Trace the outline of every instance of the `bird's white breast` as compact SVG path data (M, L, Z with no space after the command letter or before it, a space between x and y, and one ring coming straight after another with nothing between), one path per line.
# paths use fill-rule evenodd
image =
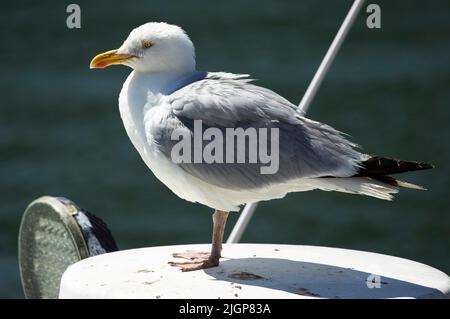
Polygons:
M127 133L131 141L143 160L157 178L176 194L183 199L194 202L199 202L211 207L227 209L236 208L236 207L224 201L223 205L216 207L215 199L210 198L214 191L213 187L187 173L181 168L176 165L169 159L165 155L160 153L153 141L151 134L151 130L152 126L161 124L170 112L170 107L165 102L165 96L157 91L161 87L157 80L154 84L154 80L136 74L132 72L125 82L121 91L119 98L119 110Z
M175 185L176 179L173 175L182 174L182 170L169 161L165 156L158 151L148 133L152 125L158 125L164 117L166 117L170 111L169 107L163 103L164 97L162 94L153 91L152 88L156 86L150 79L137 75L133 71L125 82L121 91L119 98L119 107L120 113L124 126L129 137L134 146L146 164L161 181L174 191L180 187Z

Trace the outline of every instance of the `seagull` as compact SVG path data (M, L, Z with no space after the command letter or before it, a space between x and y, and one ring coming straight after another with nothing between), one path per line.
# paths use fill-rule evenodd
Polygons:
M362 153L357 145L348 140L347 135L327 125L307 118L295 105L271 90L255 85L247 74L235 74L223 72L197 72L194 45L183 29L177 26L161 22L150 22L133 29L120 47L95 56L89 66L96 69L121 64L133 69L123 85L119 98L119 111L128 136L143 160L157 178L182 199L203 204L213 209L213 230L211 251L207 253L190 251L173 254L179 261L169 263L185 272L218 266L221 255L224 230L229 212L238 211L241 205L253 202L282 198L288 193L314 190L333 191L365 195L389 201L400 188L424 189L420 186L392 178L391 174L433 168L431 164L393 159ZM172 137L176 135L195 137L196 122L201 121L203 134L210 128L218 135L229 129L265 129L276 130L278 139L270 142L278 156L277 170L266 174L262 173L263 162L185 161L174 159L173 150L179 141ZM242 150L235 147L231 150L224 147L220 151L229 152ZM246 155L250 154L249 150L243 149ZM202 140L202 146L209 141Z

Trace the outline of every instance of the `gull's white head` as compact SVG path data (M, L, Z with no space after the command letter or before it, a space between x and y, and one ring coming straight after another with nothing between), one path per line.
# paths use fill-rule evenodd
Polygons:
M131 31L131 32L120 48L97 55L91 62L90 68L104 68L110 65L121 64L128 66L139 72L189 72L195 70L195 50L191 41L185 32L180 27L164 23L151 22L140 26Z

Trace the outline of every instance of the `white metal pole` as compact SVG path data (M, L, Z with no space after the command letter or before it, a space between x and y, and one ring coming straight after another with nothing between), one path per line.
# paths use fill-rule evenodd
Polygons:
M365 0L355 0L336 35L327 52L313 78L310 84L299 105L299 109L305 113L306 113L320 86L336 55L345 39L363 4Z
M352 5L328 50L315 74L302 99L299 105L299 110L306 113L320 86L323 80L343 42L357 16L366 0L355 0ZM236 243L240 241L241 237L254 213L257 207L258 203L250 203L245 206L226 243Z
M235 243L239 242L242 236L242 235L251 219L258 205L258 202L253 202L255 203L250 203L246 204L246 205L242 211L239 218L234 227L227 240L227 243Z

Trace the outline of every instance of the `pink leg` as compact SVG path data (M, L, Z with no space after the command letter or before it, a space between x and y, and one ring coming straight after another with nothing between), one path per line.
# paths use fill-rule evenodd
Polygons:
M173 266L178 267L183 271L190 271L209 268L213 267L218 266L221 255L223 237L226 221L228 216L228 212L216 210L213 216L213 227L212 248L210 253L200 252L194 252L176 253L172 255L176 258L183 258L191 261L185 262L169 262L169 264Z
M174 253L172 256L175 258L181 258L193 261L193 260L206 259L209 257L210 253L208 252L203 252L189 251L185 251L187 252L179 253Z

